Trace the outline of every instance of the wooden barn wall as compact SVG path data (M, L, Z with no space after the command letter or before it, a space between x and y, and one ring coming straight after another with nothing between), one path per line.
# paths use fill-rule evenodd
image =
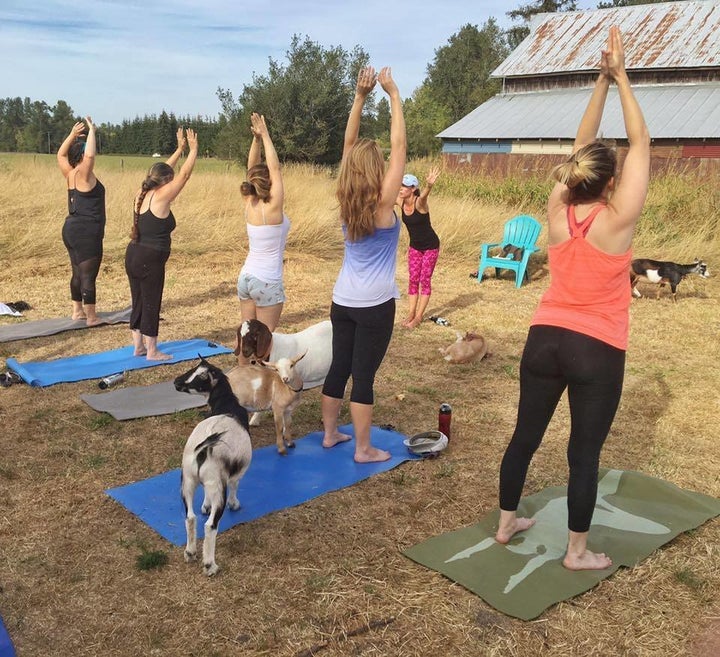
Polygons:
M503 80L502 92L507 94L570 88L591 88L597 79L598 71L527 77L507 78ZM720 81L720 69L688 69L668 71L630 71L628 75L633 85L683 84Z
M449 169L471 170L481 175L509 177L543 177L548 175L553 166L564 161L567 156L548 154L480 153L469 153L443 153L443 161ZM709 155L719 149L720 145L711 145L705 146L708 157L698 157L698 151L681 144L653 146L651 150L651 174L687 173L703 176L720 176L720 157ZM627 151L627 147L618 147L617 152L620 171Z

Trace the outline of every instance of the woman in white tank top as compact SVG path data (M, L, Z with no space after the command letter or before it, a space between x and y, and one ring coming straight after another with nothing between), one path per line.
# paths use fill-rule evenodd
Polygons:
M264 116L254 113L250 116L253 140L248 157L247 181L241 184L241 193L245 199L245 214L249 251L238 278L238 294L241 305L241 320L257 319L267 325L272 332L278 324L285 300L283 281L283 256L290 223L283 211L284 191L279 160L266 126ZM261 163L261 148L264 148L266 163Z

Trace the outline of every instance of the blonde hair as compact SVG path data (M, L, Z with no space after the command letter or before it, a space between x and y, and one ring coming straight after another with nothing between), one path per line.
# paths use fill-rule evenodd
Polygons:
M601 197L604 190L611 178L615 175L617 162L615 152L605 144L599 141L595 141L582 147L567 159L567 161L555 167L550 175L557 181L569 187L569 202L573 203L593 200Z
M341 218L346 227L348 240L354 242L375 232L375 215L380 197L384 173L384 162L381 150L374 140L360 139L354 145L341 164L336 193L336 197L339 202Z
M242 182L240 190L243 196L254 196L265 202L270 198L271 182L268 166L264 163L253 166L247 171L247 181Z

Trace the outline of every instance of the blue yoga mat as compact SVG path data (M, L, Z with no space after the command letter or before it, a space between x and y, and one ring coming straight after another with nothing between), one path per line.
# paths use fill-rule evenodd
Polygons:
M1 618L0 619L0 657L15 657L15 652L13 644L5 628Z
M44 387L64 382L75 382L88 379L97 379L113 374L130 370L142 369L160 365L168 365L198 358L198 355L205 357L231 353L231 349L203 339L164 342L157 346L160 350L173 356L172 360L164 361L149 361L143 356L133 356L133 347L129 346L104 352L83 355L47 361L20 363L15 358L8 358L6 362L7 368L18 374L26 383L36 387Z
M391 459L382 463L358 464L353 461L354 440L339 444L329 450L322 447L322 431L314 432L296 441L296 448L288 450L288 456L280 456L275 445L255 449L250 467L239 483L238 498L242 507L235 512L226 507L219 524L220 532L278 510L298 505L332 491L341 489L379 473L387 471L407 460L420 458L409 453L403 443L405 436L394 431L372 427L371 438L373 445L391 452ZM183 507L180 494L180 470L177 469L142 481L107 490L106 493L121 504L169 541L178 546L184 546L186 540ZM199 538L204 535L204 517L200 513L203 497L202 487L198 487L194 500L194 509L199 518L197 525ZM353 434L352 425L341 426L342 433Z

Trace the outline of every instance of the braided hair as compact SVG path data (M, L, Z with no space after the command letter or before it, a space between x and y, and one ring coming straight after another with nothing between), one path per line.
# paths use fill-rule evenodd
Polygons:
M172 167L166 163L156 163L150 169L144 181L142 182L140 192L136 198L133 210L133 223L130 235L131 241L137 242L139 235L138 225L140 210L146 195L150 190L160 187L171 181L174 177L174 171Z

